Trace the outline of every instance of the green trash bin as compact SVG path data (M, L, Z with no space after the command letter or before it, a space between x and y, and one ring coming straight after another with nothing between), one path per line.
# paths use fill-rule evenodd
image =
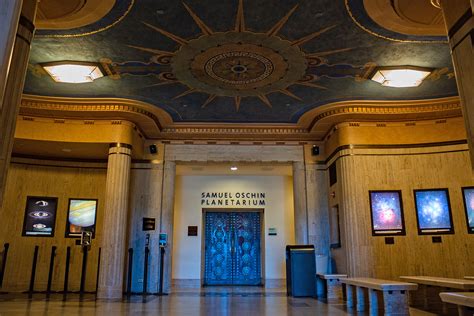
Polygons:
M288 245L286 248L286 261L287 283L287 295L295 297L316 297L316 280L315 257L315 250L313 245Z

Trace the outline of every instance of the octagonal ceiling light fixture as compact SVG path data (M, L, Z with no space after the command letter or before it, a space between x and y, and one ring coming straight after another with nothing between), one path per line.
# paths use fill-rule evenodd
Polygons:
M392 67L377 67L371 77L371 81L372 80L379 83L383 86L399 88L410 87L416 87L420 85L426 77L428 77L431 73L432 69L413 66L394 66Z
M60 61L58 62L42 63L41 65L43 68L51 77L55 82L66 83L85 83L92 82L97 79L103 77L104 75L99 63L91 62L69 61Z

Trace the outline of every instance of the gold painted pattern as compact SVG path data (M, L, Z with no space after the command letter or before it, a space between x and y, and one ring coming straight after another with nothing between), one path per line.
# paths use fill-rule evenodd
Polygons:
M398 42L409 43L448 43L448 41L433 41L413 40L403 40L385 36L374 32L370 30L361 24L354 16L351 10L348 1L350 0L345 0L345 4L346 10L348 13L350 17L357 26L364 31L372 35L386 40Z
M35 37L40 38L72 38L86 36L95 34L109 29L113 27L124 19L128 14L131 10L134 4L135 4L135 0L131 0L129 7L127 9L122 16L121 16L115 21L109 25L108 25L97 30L92 31L78 34L59 34L39 35L35 35Z

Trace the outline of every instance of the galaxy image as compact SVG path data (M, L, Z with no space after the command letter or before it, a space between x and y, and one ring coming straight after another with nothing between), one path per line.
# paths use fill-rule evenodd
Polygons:
M468 226L470 231L474 231L474 188L464 188L463 190L465 207L466 209L467 218Z
M422 191L415 191L415 198L417 214L419 226L420 230L441 229L452 229L447 191L443 190L424 190Z
M403 230L403 224L401 207L400 196L399 191L392 191L390 192L370 192L370 197L372 214L373 224L373 229L375 232L379 231L396 230L398 231Z

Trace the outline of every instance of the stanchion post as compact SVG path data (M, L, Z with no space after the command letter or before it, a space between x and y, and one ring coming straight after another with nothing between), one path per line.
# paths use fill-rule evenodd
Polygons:
M66 252L65 274L64 279L63 296L63 300L66 300L68 289L68 285L69 271L70 263L71 247L68 246Z
M84 294L85 290L86 277L87 269L88 250L88 247L82 247L83 252L82 269L81 274L80 291L80 295L82 296Z
M54 260L56 255L56 251L57 247L56 246L52 246L50 259L50 263L48 275L48 281L47 286L46 293L48 297L51 292L52 281L54 266Z
M5 272L7 259L9 247L9 243L5 243L4 246L3 256L1 269L0 272L0 289L3 285L4 274Z
M97 266L96 281L95 293L97 294L98 290L99 276L100 271L101 255L101 249L99 246L98 255L98 262Z
M128 251L128 264L127 283L127 288L126 295L129 296L131 295L132 278L133 258L133 248L129 248Z
M148 270L149 252L149 248L147 245L145 248L144 268L144 272L143 287L143 295L147 295L147 290L148 274Z
M39 250L39 246L35 246L34 254L33 259L31 275L30 280L29 289L28 294L29 292L29 298L31 298L34 291L34 285L35 281L36 269L37 262Z

